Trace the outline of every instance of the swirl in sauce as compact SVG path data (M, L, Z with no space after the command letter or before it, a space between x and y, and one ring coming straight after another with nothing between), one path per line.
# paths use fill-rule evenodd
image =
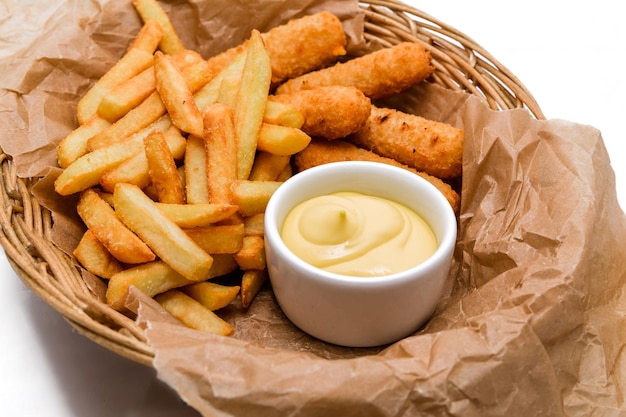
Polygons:
M299 204L288 214L281 231L282 238L289 249L301 259L314 266L338 274L363 277L388 275L414 267L428 258L435 252L438 243L434 234L429 226L419 215L402 204L383 198L352 192L339 192L310 199Z

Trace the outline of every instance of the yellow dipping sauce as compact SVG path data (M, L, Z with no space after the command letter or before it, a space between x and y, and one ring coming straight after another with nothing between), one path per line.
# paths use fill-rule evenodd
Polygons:
M424 261L435 252L438 243L430 226L414 211L399 203L386 199L354 192L339 192L310 199L299 204L287 215L281 231L282 238L288 248L301 259L314 266L338 274L363 277L388 275L409 269Z

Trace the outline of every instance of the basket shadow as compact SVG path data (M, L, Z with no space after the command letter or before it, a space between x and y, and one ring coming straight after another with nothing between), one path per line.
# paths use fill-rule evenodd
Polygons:
M137 363L116 354L100 346L77 332L52 308L36 297L31 297L25 309L45 351L61 390L65 395L65 400L75 416L107 417L112 416L154 417L175 415L179 417L198 417L199 413L184 403L174 390L158 379L154 369Z

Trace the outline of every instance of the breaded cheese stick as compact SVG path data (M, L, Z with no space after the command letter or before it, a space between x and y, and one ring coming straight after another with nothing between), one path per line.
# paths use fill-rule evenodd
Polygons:
M440 178L447 179L458 177L462 174L462 162L464 133L462 129L457 128L445 123L429 120L422 117L387 108L380 108L372 105L370 116L365 126L360 130L346 138L349 142L383 156L392 158L406 165Z
M332 13L324 11L318 13L291 20L285 24L271 29L262 35L271 62L272 72L272 84L276 85L283 81L326 66L335 61L338 57L346 54L346 36L340 20ZM247 42L227 50L215 56L208 59L214 73L218 72L231 62L234 57L244 49Z
M332 141L328 141L321 139L314 139L305 149L293 157L294 166L299 172L315 166L333 162L346 161L371 161L384 163L402 168L414 173L425 179L435 186L444 196L448 201L455 212L459 210L460 196L449 184L434 176L418 171L391 158L383 157L365 149L360 148L350 143L340 139Z
M431 63L431 55L421 44L410 42L404 42L389 48L385 48L335 65L305 74L287 81L276 89L277 94L281 94L326 85L336 85L353 86L359 89L367 96L374 100L386 97L400 92L425 79L434 71L434 67Z
M335 86L325 86L307 90L303 90L286 94L269 96L269 100L290 104L304 116L304 123L300 128L311 137L321 137L331 140L344 137L361 129L368 119L371 109L371 101L359 90L353 87Z

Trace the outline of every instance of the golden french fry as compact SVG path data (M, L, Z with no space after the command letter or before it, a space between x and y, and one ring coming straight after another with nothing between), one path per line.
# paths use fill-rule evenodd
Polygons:
M242 248L245 228L242 222L238 224L214 225L184 229L188 236L206 252L212 254L234 254Z
M123 116L104 130L90 138L88 142L88 146L89 150L93 150L113 144L126 141L128 137L133 135L152 126L156 122L166 120L171 123L169 115L165 114L166 109L158 93L155 91L148 96L142 103L129 111Z
M194 99L198 108L202 111L209 105L218 102L220 94L225 94L222 88L222 82L226 79L232 79L236 80L241 78L247 55L247 50L244 50L237 54L229 65L215 75L215 77L208 82L202 87L195 92ZM232 82L227 82L227 85L232 85Z
M276 181L281 182L283 182L290 178L293 174L293 168L291 164L287 164L281 173L277 176Z
M92 231L88 229L83 235L76 248L74 249L73 254L82 266L88 271L97 276L107 279L114 275L114 274L123 270L121 265L98 239Z
M172 55L185 48L184 47L169 17L161 7L156 0L134 0L133 4L144 23L154 20L157 21L162 29L162 38L159 44L160 50L167 54Z
M140 104L131 110L106 129L93 137L88 142L89 149L95 149L104 145L121 141L156 122L160 118L164 116L170 119L169 115L165 114L167 109L157 90L155 91ZM206 71L207 62L203 59L185 68L182 72L189 89L193 92L204 86L210 78L211 74Z
M244 236L243 241L243 245L239 251L234 256L235 260L243 271L251 269L256 270L260 270L266 268L266 262L264 240L262 236L249 235L251 236Z
M147 98L154 92L154 67L152 66L115 87L100 101L97 111L98 116L102 117L111 123L113 123L137 106Z
M268 273L266 268L261 270L245 270L242 277L241 290L241 300L243 308L249 308L253 300L260 290L268 278Z
M155 261L131 267L113 275L108 282L106 297L107 303L115 309L120 310L124 307L124 303L131 285L136 287L145 294L151 297L168 290L193 284L196 283L185 278L163 261ZM208 274L207 279L223 276L235 270L238 266L231 255L214 255L214 261Z
M230 204L232 199L230 185L237 180L238 175L237 144L232 108L226 104L216 103L206 108L204 112L204 140L206 160L206 170L209 201L216 204Z
M91 137L101 132L110 126L110 122L96 115L80 126L68 134L58 145L57 152L58 163L61 168L66 168L77 159L88 152L88 142Z
M98 114L113 123L131 110L139 105L155 91L156 85L154 69L153 65L142 72L112 89L101 101L98 107ZM202 61L202 58L197 52L185 49L176 54L171 56L172 63L180 70Z
M239 206L239 212L244 216L248 216L264 212L268 202L272 195L282 183L277 181L260 181L238 180L232 184L231 188L233 199L232 203Z
M231 335L234 331L231 325L219 317L213 312L191 297L178 290L171 290L155 296L155 300L171 314L185 325L190 328L224 336Z
M101 77L96 82L80 100L77 107L77 115L79 124L85 123L91 118L96 115L99 104L101 100L111 89L137 74L153 64L154 57L152 53L140 49L134 48L127 51L120 60Z
M104 147L88 153L77 159L62 171L55 181L54 185L55 191L61 195L68 195L85 190L98 184L102 176L108 171L114 168L137 153L142 152L142 137L134 137L126 142L114 144L110 146Z
M158 131L154 131L144 139L144 149L149 169L149 174L151 182L155 188L158 197L158 201L163 203L182 204L186 201L182 182L177 170L176 164L167 142L162 132Z
M222 285L212 282L205 281L203 282L191 284L180 288L180 290L200 303L205 307L212 311L218 310L225 307L231 303L236 297L239 294L240 286L232 286Z
M154 202L139 188L133 185L121 183L116 185L114 193L114 199L115 211L127 227L136 233L154 252L161 259L186 278L195 281L205 280L208 275L214 259L199 247L186 233L163 213Z
M149 166L145 151L136 154L119 165L103 174L100 180L100 184L105 191L113 194L115 184L123 182L133 184L143 188L147 187L150 183ZM164 134L167 144L172 155L176 159L181 159L185 153L186 144L186 140L181 134L180 130L172 125Z
M212 204L208 203L194 204L177 204L157 203L157 207L172 221L182 228L190 228L205 227L225 219L237 212L238 206L227 204Z
M258 138L257 149L277 155L287 156L292 155L301 151L310 143L311 137L299 129L277 125L263 123Z
M261 213L249 216L243 218L244 230L245 235L260 236L264 236L264 213Z
M261 128L271 81L271 64L261 35L257 30L253 30L248 45L248 49L237 99L235 111L235 118L236 134L238 145L238 179L248 179L256 152L258 135Z
M267 100L263 121L266 123L295 128L301 128L304 123L304 117L302 113L291 104L281 102L269 99Z
M105 201L92 189L87 189L81 195L77 206L77 210L79 215L87 227L115 258L124 263L134 264L152 261L155 259L155 255L147 245L128 228L124 225L111 206Z
M206 168L206 157L205 146L203 138L192 135L189 135L187 139L184 161L185 189L186 199L188 204L200 204L209 203L209 193Z
M188 285L194 282L185 278L164 262L159 260L147 263L128 268L113 275L109 280L106 293L106 302L113 308L117 310L122 310L131 285L134 286L145 294L151 297L170 289Z
M163 36L163 31L161 25L156 21L146 21L141 29L129 47L129 49L140 49L149 53L153 54L161 41Z
M173 124L183 131L199 136L202 136L202 115L195 102L191 91L184 76L174 65L167 56L158 51L155 54L155 60L154 64L156 88L171 119Z
M262 151L258 151L254 163L249 179L253 181L274 181L290 162L290 156L272 154L272 153Z

